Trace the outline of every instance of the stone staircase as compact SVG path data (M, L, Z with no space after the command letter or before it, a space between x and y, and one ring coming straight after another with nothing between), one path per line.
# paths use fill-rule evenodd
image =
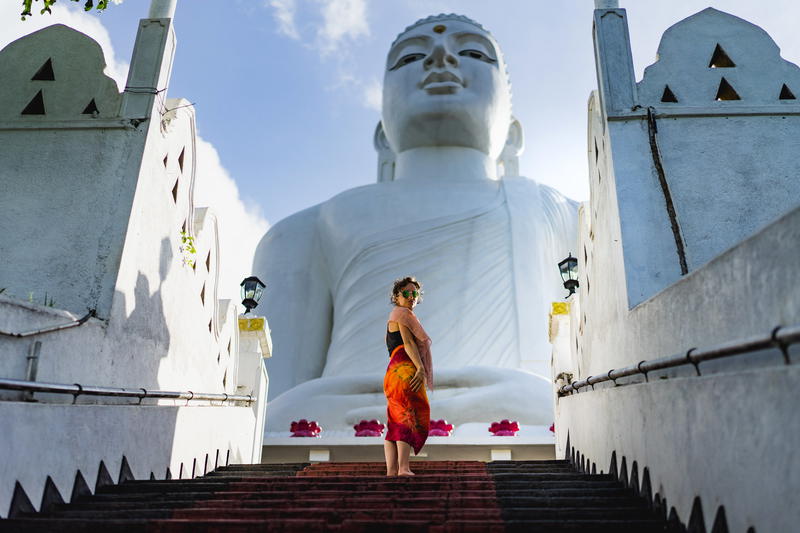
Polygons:
M638 498L610 475L579 474L567 461L430 462L412 462L416 477L387 478L381 463L350 463L230 465L193 480L129 481L100 489L96 494L79 498L73 503L52 505L46 512L0 520L0 532L137 532L160 533L307 532L325 531L358 532L378 531L385 532L595 532L622 533L667 531L667 523L648 508L646 500Z

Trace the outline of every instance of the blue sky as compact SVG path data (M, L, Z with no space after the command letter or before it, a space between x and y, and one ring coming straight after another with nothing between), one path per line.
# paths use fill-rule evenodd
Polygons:
M376 157L372 145L373 130L380 117L378 109L384 58L390 43L404 27L429 14L452 11L472 17L492 32L502 47L512 80L514 113L525 129L526 149L520 160L521 174L554 187L576 200L587 200L586 101L596 83L591 36L593 1L477 0L179 0L175 19L178 47L168 96L185 98L196 104L198 134L210 144L203 146L212 160L206 173L233 178L226 186L234 197L237 191L243 202L228 205L228 213L249 208L248 215L228 225L242 234L242 225L251 225L254 234L266 228L265 218L272 223L345 190L376 181ZM666 27L710 5L746 19L764 28L781 47L783 58L800 63L800 4L789 0L752 1L744 0L653 2L621 1L621 7L627 8L637 77L654 60L659 40ZM138 20L147 15L149 0L127 0L99 14L85 14L73 2L61 1L55 7L56 16L38 15L20 23L14 1L4 1L0 13L0 45L45 25L63 21L91 35L103 45L110 67L123 80L134 42ZM249 269L245 254L233 260L240 265L235 277ZM239 248L251 249L258 240L255 234Z

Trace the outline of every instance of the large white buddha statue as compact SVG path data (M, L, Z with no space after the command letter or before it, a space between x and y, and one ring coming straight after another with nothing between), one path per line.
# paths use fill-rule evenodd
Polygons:
M386 403L381 389L388 358L384 339L392 281L411 274L423 283L424 302L415 310L432 339L435 387L431 396L431 417L459 424L513 418L523 424L550 425L552 414L547 327L548 303L564 297L556 264L575 247L576 204L552 189L517 175L516 157L522 150L522 126L512 118L510 86L500 48L494 38L476 22L459 15L439 15L418 21L399 36L389 49L384 78L382 119L374 136L379 155L378 183L348 190L325 202L295 214L272 226L256 251L254 273L268 284L264 313L270 320L275 356L268 361L271 400L268 406L267 431L287 431L291 420L314 419L327 429L345 429L362 419L385 419Z

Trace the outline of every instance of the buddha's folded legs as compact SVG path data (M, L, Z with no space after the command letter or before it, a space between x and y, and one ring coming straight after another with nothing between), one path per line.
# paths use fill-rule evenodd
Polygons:
M434 389L427 392L431 419L445 419L456 425L477 422L489 424L506 418L515 420L524 425L549 426L553 421L552 402L552 385L544 378L525 371L482 366L469 366L456 369L441 368L436 370ZM286 392L268 404L266 426L268 432L287 432L292 421L304 418L316 420L326 433L338 431L346 435L353 435L352 426L362 420L376 419L386 422L387 406L383 389L384 373L319 378L303 383Z

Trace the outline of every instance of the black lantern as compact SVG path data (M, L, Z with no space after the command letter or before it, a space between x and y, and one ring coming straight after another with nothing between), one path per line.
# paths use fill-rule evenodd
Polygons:
M563 287L569 291L567 297L575 293L575 290L579 287L578 276L578 261L570 252L569 256L558 264L559 269L563 282Z
M246 308L245 315L257 306L261 298L266 285L255 276L251 276L244 279L241 283L241 291L242 305Z

